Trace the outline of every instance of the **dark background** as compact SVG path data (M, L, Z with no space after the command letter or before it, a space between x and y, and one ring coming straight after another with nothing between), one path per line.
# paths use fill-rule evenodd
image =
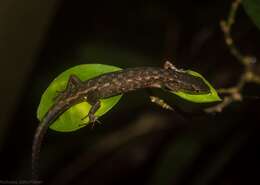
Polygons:
M228 87L235 84L243 68L230 53L224 42L223 35L219 27L219 21L227 16L231 2L225 0L207 1L176 0L168 1L89 1L81 0L75 1L65 0L38 2L28 1L28 5L12 0L1 13L0 20L3 29L0 33L2 40L1 49L1 95L0 180L30 180L31 146L34 132L37 126L36 110L42 94L52 80L59 74L69 68L82 63L100 63L123 67L146 66L162 66L165 60L173 61L178 67L192 69L202 74L217 88ZM180 100L170 100L170 104L178 105L175 112L164 110L149 102L148 96L142 91L125 95L118 105L100 119L102 123L93 129L89 126L75 132L61 133L50 130L45 138L41 158L41 179L44 184L125 184L179 185L190 184L195 185L218 184L259 184L259 165L260 143L259 138L260 102L259 97L260 87L254 84L248 84L243 92L245 96L242 102L234 103L222 112L215 114L204 114L201 109L205 107ZM233 33L234 39L243 53L259 57L260 33L240 7Z

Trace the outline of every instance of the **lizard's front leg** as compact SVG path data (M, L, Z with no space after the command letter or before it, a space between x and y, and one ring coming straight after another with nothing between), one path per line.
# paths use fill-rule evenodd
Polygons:
M150 90L152 89L146 89L146 91L148 94L151 102L156 104L157 105L165 109L173 111L175 110L162 99L156 96L155 96L153 91Z
M162 99L158 97L154 96L148 96L150 97L150 101L153 103L154 103L159 106L165 109L167 109L173 111L175 110Z

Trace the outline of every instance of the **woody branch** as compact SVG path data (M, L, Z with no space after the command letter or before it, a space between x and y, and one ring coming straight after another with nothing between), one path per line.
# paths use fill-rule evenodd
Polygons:
M240 75L239 80L236 85L228 88L218 89L218 93L224 95L223 100L222 102L212 107L205 109L205 111L209 113L212 112L222 112L222 110L233 102L241 101L243 100L243 96L241 92L243 89L246 83L256 83L260 85L260 76L253 71L253 67L255 64L256 59L255 57L247 56L241 53L234 43L234 41L231 35L232 27L235 22L235 19L237 11L241 3L241 0L235 0L232 4L230 9L229 14L226 20L222 20L220 21L220 25L221 29L224 34L224 36L225 42L228 47L230 51L230 52L244 68L243 73Z

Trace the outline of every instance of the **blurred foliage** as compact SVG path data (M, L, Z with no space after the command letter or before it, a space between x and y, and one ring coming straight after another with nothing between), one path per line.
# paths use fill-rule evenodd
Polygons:
M242 2L244 6L246 12L252 20L256 26L257 26L259 30L260 28L260 1L258 0L242 0Z

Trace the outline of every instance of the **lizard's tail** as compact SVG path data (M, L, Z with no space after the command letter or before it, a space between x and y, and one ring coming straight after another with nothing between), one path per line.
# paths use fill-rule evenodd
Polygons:
M34 137L32 147L32 164L31 162L32 168L32 178L33 180L37 180L38 178L38 165L40 152L42 144L43 138L50 124L50 120L49 122L48 119L44 119L37 128Z
M63 109L66 110L70 107L66 107L66 109L63 108L65 107L60 106L56 106L54 105L46 114L46 115L41 122L37 128L34 137L32 147L32 164L31 162L32 168L32 178L33 180L37 180L38 178L38 165L39 157L43 139L46 133L48 128L59 116L62 112Z

